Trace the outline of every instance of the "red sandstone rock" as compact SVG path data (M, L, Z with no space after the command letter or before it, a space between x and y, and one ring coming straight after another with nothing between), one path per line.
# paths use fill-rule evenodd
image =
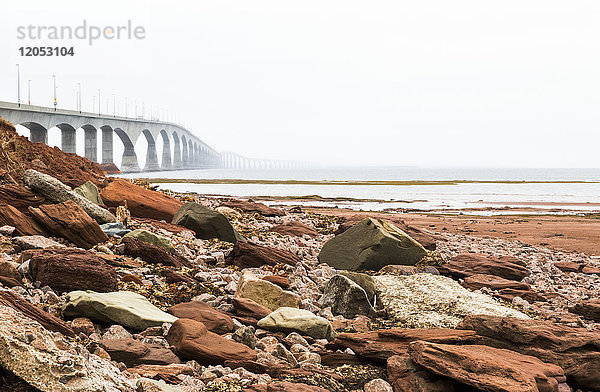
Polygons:
M170 313L179 318L191 319L203 323L208 330L217 334L224 334L233 331L234 323L232 319L226 314L213 308L209 305L201 301L190 301L192 302L180 303L173 306L169 309Z
M144 343L138 340L130 338L122 339L105 339L100 341L101 346L110 356L113 361L119 362L123 362L127 367L131 367L143 364L160 365L176 364L180 363L179 358L169 349L157 344Z
M0 205L9 205L24 213L27 213L29 207L37 207L45 203L45 198L36 194L35 194L25 187L18 185L0 185Z
M225 202L221 203L221 205L231 208L236 208L248 213L257 213L264 216L284 216L285 212L280 209L269 207L262 203L257 203L250 200L230 200Z
M236 317L237 316L254 320L249 322L255 325L257 321L269 315L272 311L264 306L259 304L252 300L247 298L237 297L233 297L233 304Z
M0 283L7 287L22 286L21 279L21 275L15 267L10 263L4 259L5 258L0 257Z
M54 177L73 188L79 186L88 181L93 182L96 186L100 186L105 176L98 164L72 153L65 153L57 147L51 147L43 143L32 143L25 137L18 135L13 125L0 119L0 144L2 152L0 156L0 167L6 171L5 177L9 177L10 182L23 184L23 173L28 169L34 169ZM14 206L23 212L26 210L13 203L6 203Z
M159 263L168 266L172 266L178 268L184 266L188 267L191 266L190 262L181 256L171 253L160 247L149 243L138 240L132 237L123 237L122 242L125 246L125 254L126 254L134 258L138 257L149 263L155 264Z
M481 274L493 275L510 280L519 281L531 273L529 271L519 259L509 256L495 257L487 254L469 253L464 253L456 256L446 263L437 267L440 273L444 275L448 275L454 278L465 278L472 275Z
M226 360L247 361L254 361L258 355L255 351L240 343L226 339L214 333L208 331L203 323L189 319L179 319L170 327L167 337L167 341L175 347L181 358L188 360L196 360L199 364L208 365L223 364Z
M51 233L57 236L65 238L82 248L88 249L99 243L107 241L108 237L102 230L96 221L91 218L79 205L69 200L59 204L43 205L38 208L30 207L30 212L37 223Z
M543 362L532 356L525 355L509 350L490 347L482 345L464 345L460 346L418 341L411 344L408 351L412 361L435 373L488 392L559 392L559 384L566 382L563 369L559 366Z
M528 284L502 278L494 275L482 274L475 274L465 278L463 283L461 285L466 288L473 290L477 290L483 287L487 287L493 290L501 290L507 288L515 289L520 290L528 290L531 288Z
M275 382L268 384L256 384L244 389L243 392L325 392L328 390L317 386L312 386L302 383L280 382Z
M25 316L38 322L45 328L51 331L59 332L67 336L76 336L73 330L67 323L35 306L30 303L10 290L0 290L0 304L10 307L23 313Z
M292 265L292 266L301 261L299 257L287 250L268 247L242 241L237 241L234 246L232 251L227 259L229 263L242 268L248 268L259 267L265 265L270 265L272 266L280 263Z
M569 309L573 313L580 315L587 319L597 321L595 322L600 322L600 299L595 298L593 299L585 300L580 302Z
M526 320L507 317L480 315L467 316L457 327L477 331L477 343L499 348L506 348L527 355L535 356L542 361L562 367L573 386L578 386L584 389L597 389L600 383L600 332L587 330L582 328L574 328L563 325L541 320Z
M172 384L177 384L181 382L180 376L192 376L195 372L193 368L185 364L173 363L175 364L161 365L152 365L146 364L127 369L131 373L136 373L143 377L151 379L161 379Z
M183 203L160 192L149 190L134 184L124 179L115 179L101 191L101 197L105 204L110 207L115 207L123 205L127 202L127 207L133 216L138 217L151 218L157 220L163 220L170 222Z
M47 285L57 291L62 292L76 290L92 290L98 292L109 292L117 290L118 279L115 269L94 253L74 248L47 248L40 250L31 250L23 253L23 260L30 259L29 268L33 281L39 281L43 285Z
M169 268L166 268L162 270L161 269L160 274L164 277L165 277L166 282L170 284L175 283L183 282L190 283L195 283L197 282L193 279L187 276L178 273L173 271Z
M440 343L464 343L473 342L475 338L475 332L470 330L434 328L428 329L409 329L394 328L387 330L372 331L363 333L344 333L338 334L334 341L326 346L332 349L343 348L349 348L357 355L362 357L380 362L385 362L390 357L394 355L401 355L406 353L410 342L418 340Z
M263 280L268 281L277 285L284 289L288 289L290 287L290 283L288 279L286 277L277 275L269 275L262 278Z
M6 225L15 227L18 235L25 236L31 236L41 234L43 235L45 232L36 222L11 205L0 206L0 226Z
M411 361L408 354L396 355L389 358L387 362L387 371L389 381L395 392L458 392L465 389L463 384L462 389L456 388L456 382L444 377L439 376L427 370Z
M544 302L548 300L545 296L535 292L531 290L521 290L509 288L504 288L506 289L499 290L497 294L493 295L495 296L505 300L505 301L510 302L516 297L519 297L531 303L538 302Z
M319 233L315 229L300 222L296 221L290 221L273 227L271 230L272 232L276 232L284 235L299 236L307 235L311 237L316 237Z

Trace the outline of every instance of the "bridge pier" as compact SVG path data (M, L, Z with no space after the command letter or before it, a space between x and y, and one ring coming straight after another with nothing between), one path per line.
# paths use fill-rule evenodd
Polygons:
M159 165L156 148L155 144L149 144L148 146L146 163L145 166L144 170L155 171L161 170Z
M182 167L182 165L181 152L179 148L180 146L176 144L175 147L173 159L173 166L174 168L178 168Z
M123 154L122 159L120 170L123 172L140 172L141 170L139 166L137 156L132 145L131 147L126 147Z
M68 153L76 153L76 131L71 129L61 129L61 150Z
M102 129L102 163L114 163L113 150L113 129Z
M84 157L94 162L97 162L97 131L94 127L90 126L84 126Z

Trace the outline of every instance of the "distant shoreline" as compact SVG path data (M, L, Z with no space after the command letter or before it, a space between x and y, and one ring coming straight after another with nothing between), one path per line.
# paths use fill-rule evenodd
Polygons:
M282 180L276 179L272 180L264 179L202 179L150 178L136 177L136 179L146 181L150 183L179 183L202 184L231 184L235 185L248 184L273 185L331 185L370 186L436 186L470 184L576 184L595 184L600 183L600 181L568 180L556 180L552 181L536 180L399 180L298 180Z

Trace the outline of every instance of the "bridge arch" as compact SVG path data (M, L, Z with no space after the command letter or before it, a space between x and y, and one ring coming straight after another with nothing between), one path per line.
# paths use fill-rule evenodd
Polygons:
M160 136L162 140L162 153L161 166L160 164L161 169L168 169L172 168L172 164L171 145L169 136L163 128L160 132Z
M135 172L140 171L140 169L134 145L127 133L120 128L114 128L113 131L119 138L123 145L123 153L120 168L121 171Z
M145 129L141 131L144 136L147 143L146 157L144 166L144 170L148 170L152 171L156 170L160 170L160 168L157 155L155 139L149 129ZM139 138L137 143L139 145Z
M54 126L59 129L61 134L61 142L60 147L62 151L69 153L76 153L76 129L70 124L64 123L61 123Z
M41 142L47 144L48 140L48 131L45 127L38 123L34 122L24 122L19 124L18 124L28 129L30 132L29 140L32 142Z

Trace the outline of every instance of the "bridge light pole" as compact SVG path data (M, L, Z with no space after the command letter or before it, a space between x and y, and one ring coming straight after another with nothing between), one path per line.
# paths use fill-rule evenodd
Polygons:
M128 115L128 104L127 97L125 97L125 116L127 119Z
M31 105L31 81L29 78L28 83L28 105Z
M17 63L16 65L17 67L17 76L18 98L18 107L20 107L20 64Z
M53 99L54 111L56 111L57 107L57 102L56 85L56 76L54 75L52 75L53 79Z
M82 84L78 83L78 100L77 102L78 106L78 110L80 114L82 112L81 97L81 85Z
M113 117L116 117L116 97L114 93L113 96Z
M101 100L100 89L98 89L98 115L101 116Z

